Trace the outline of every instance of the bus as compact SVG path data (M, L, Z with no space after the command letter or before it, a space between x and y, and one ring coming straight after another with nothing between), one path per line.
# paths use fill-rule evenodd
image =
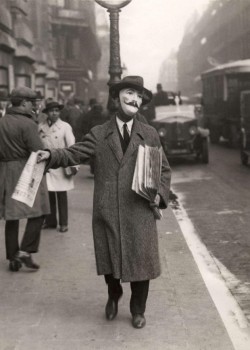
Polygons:
M202 99L204 118L204 122L206 126L210 131L210 139L212 143L217 143L222 140L228 143L232 147L238 147L240 143L240 121L241 117L240 106L241 93L246 90L250 90L250 59L240 60L227 63L217 66L212 69L206 71L201 74L202 86Z

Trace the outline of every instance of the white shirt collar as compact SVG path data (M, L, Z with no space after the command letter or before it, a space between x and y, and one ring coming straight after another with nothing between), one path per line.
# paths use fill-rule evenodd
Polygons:
M123 136L123 128L124 122L122 121L117 117L116 118L116 122L119 130L122 136ZM134 120L134 119L133 117L130 121L126 122L128 129L129 135L131 135L132 128Z

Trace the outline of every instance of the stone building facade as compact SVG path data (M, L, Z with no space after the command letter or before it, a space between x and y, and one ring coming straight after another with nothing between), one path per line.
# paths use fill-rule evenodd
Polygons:
M60 98L65 102L71 97L76 96L86 100L96 95L97 65L101 55L96 36L95 19L95 3L91 0L1 0L0 7L0 100L4 100L14 86L26 85L40 92L45 98L49 97Z
M245 0L214 0L209 3L207 8L201 17L194 16L186 26L185 34L179 48L178 55L178 73L179 89L186 95L190 96L201 93L201 81L200 77L201 73L218 65L232 61L246 59L250 58L250 2Z

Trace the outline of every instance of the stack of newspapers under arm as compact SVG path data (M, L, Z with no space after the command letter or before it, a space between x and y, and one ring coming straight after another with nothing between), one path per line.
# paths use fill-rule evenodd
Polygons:
M132 190L150 202L153 203L157 194L159 190L161 178L162 156L162 148L155 147L145 146L140 145L138 149L137 159L135 168L134 173L132 185ZM162 211L156 206L151 206L154 214L155 219L162 219Z

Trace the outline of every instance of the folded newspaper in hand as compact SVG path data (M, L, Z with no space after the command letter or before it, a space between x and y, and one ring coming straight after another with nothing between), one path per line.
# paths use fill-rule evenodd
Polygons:
M33 206L38 189L42 179L45 168L45 162L37 163L37 152L32 152L23 170L12 195L12 198L16 200L24 203L30 207L34 207Z
M159 190L161 178L162 156L162 148L155 147L145 146L140 145L138 149L137 159L135 168L134 173L132 185L132 190L149 201L153 202ZM160 219L162 216L162 212L157 206L152 208L156 219Z

